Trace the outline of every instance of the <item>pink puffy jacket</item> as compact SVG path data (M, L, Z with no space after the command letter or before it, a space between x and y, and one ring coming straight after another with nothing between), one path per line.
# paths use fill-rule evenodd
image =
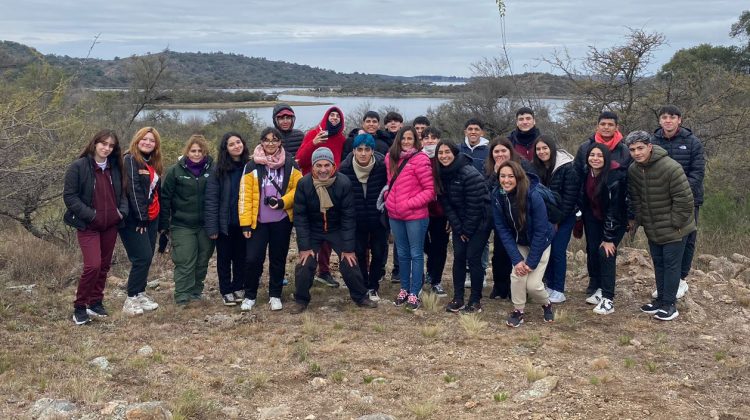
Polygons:
M403 221L417 220L429 217L428 210L428 205L435 197L433 177L430 158L423 152L419 151L411 157L397 178L392 189L386 193L386 207L390 218ZM385 158L389 184L392 177L392 171L390 167L390 158Z

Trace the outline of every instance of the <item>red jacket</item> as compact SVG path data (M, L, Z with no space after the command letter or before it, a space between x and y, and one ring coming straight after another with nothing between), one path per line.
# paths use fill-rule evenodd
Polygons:
M298 163L302 174L306 175L311 172L312 166L311 158L313 153L317 148L326 147L330 149L333 153L336 167L340 164L343 147L346 140L344 134L344 113L337 107L331 107L326 112L320 124L306 133L299 149L295 157ZM327 141L314 145L313 140L319 132L325 130L329 115L333 111L338 112L341 118L340 129L336 134L330 133Z

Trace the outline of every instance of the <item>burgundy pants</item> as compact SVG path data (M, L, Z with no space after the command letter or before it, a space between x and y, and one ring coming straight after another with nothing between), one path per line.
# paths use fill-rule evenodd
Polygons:
M74 307L83 308L103 300L105 284L108 272L110 268L118 231L116 225L104 231L83 230L76 233L83 257L83 270L78 285Z
M318 274L330 273L330 260L332 249L330 245L327 241L322 241L320 247L319 252L317 256L318 260Z

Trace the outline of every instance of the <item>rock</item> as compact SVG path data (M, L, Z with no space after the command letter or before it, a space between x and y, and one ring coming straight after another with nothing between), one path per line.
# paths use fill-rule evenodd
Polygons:
M138 350L137 351L137 355L145 357L149 357L153 355L153 350L151 346L147 345L145 346L144 346Z
M315 389L320 389L326 386L328 384L327 383L326 379L320 377L316 377L311 380L310 383Z
M109 370L110 366L109 362L106 357L100 356L101 357L97 357L89 362L92 365L100 369L101 370Z
M707 290L703 290L702 292L702 296L707 300L712 301L714 300L714 298Z
M711 271L715 271L721 274L725 278L731 278L737 273L737 269L733 263L727 258L722 256L713 260L709 263L709 268Z
M116 276L109 275L107 279L107 283L115 286L118 288L125 288L127 284L127 280Z
M393 416L381 413L377 413L375 414L371 414L362 416L356 419L359 420L397 420Z
M171 413L161 401L152 401L141 403L131 404L126 410L124 418L126 420L172 420L173 417Z
M717 283L724 283L726 282L726 278L720 273L716 271L711 271L706 274L706 276L710 283L716 284Z
M748 266L750 266L750 257L748 257L738 253L733 253L730 257L732 261Z
M374 397L369 395L361 398L361 401L364 403L369 404L373 404L374 402Z
M641 347L642 345L642 344L639 340L635 339L631 339L629 342L629 344L635 347Z
M373 379L372 383L377 384L384 384L388 381L384 378L382 377L378 377L374 379Z
M104 408L99 413L108 418L123 418L129 402L122 400L115 400L109 402L105 404Z
M734 299L727 295L722 295L719 299L719 301L724 303L726 304L730 304L734 303Z
M41 420L62 419L72 418L76 414L77 408L74 404L67 400L58 400L47 398L43 398L36 401L30 410L30 414L32 418Z
M158 289L160 285L160 280L155 280L147 282L147 287L151 289Z
M227 418L232 419L236 419L240 418L240 411L238 408L230 406L226 406L221 409L222 414Z
M528 390L522 391L516 394L513 398L514 401L518 402L543 398L548 396L557 386L559 378L555 376L548 376L534 382Z
M698 304L687 294L686 295L683 300L689 310L687 315L690 320L694 322L702 322L706 320L707 316L705 310ZM705 289L703 293L707 293ZM710 300L714 300L712 296Z
M361 398L361 393L357 390L351 390L349 393L349 397L358 399Z
M475 408L478 404L476 401L472 400L465 402L464 406L466 409L470 409Z
M713 260L717 259L717 257L713 255L709 254L701 254L696 257L696 260L701 263L706 265L710 264Z
M578 250L575 255L575 259L578 263L583 264L587 263L586 262L586 255L584 251L582 250Z
M316 416L311 414L306 417L305 416L305 420L315 420L316 418Z
M259 419L262 420L278 418L289 414L289 407L285 404L276 407L258 408L260 415Z

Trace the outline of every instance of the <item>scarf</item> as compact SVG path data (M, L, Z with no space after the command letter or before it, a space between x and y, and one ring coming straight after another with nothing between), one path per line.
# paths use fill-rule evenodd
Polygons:
M362 166L353 158L353 169L357 178L359 182L363 184L367 184L368 178L371 172L374 167L375 162L375 158L376 157L372 156L370 162L366 166Z
M326 129L328 132L328 138L332 137L340 132L343 128L343 121L336 125L333 125L330 121L326 120Z
M185 159L186 167L191 174L196 178L200 176L201 172L205 166L207 161L207 157L203 157L201 161L197 162L197 163L188 158Z
M271 169L278 169L284 166L286 153L284 152L283 147L279 147L279 149L272 155L268 155L263 151L262 145L258 145L254 150L253 155L253 159L256 164L260 165L264 165Z
M403 158L409 157L415 154L418 151L413 147L409 149L402 150L400 154L400 159L405 159Z
M333 203L327 190L327 187L331 186L335 181L336 177L333 176L324 182L313 177L313 183L317 194L319 199L320 207L320 211L323 216L324 228L324 232L327 232L327 210L333 207Z
M516 132L516 138L520 144L521 144L525 147L529 147L539 136L539 129L535 126L529 130L525 132L518 129Z
M595 142L606 145L610 151L614 151L614 150L623 138L623 135L617 130L611 140L605 140L599 133L595 133Z

